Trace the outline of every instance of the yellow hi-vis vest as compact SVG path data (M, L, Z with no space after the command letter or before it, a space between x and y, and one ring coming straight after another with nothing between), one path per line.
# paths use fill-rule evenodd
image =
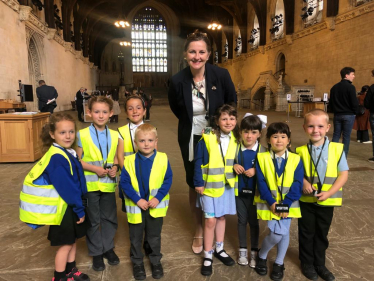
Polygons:
M279 203L284 200L285 197L289 191L292 184L294 180L294 173L300 161L300 156L294 153L288 152L288 157L286 165L283 173L281 177L275 176L275 168L269 151L263 153L258 153L257 156L259 166L263 174L267 184L269 188L274 199ZM260 195L257 188L254 200L257 207L257 218L264 220L279 220L281 217L276 216L270 211L270 207L266 200L261 200ZM289 218L300 218L301 216L299 201L297 200L292 203L289 210ZM284 176L283 184L282 197L281 201L279 190L278 192L278 187L281 188L282 180Z
M82 145L83 152L83 156L82 161L92 165L103 167L104 163L101 152L98 147L94 143L90 135L89 126L87 128L80 130L80 137ZM105 177L99 178L96 173L84 170L84 172L87 184L87 191L90 192L96 191L107 192L115 192L116 184L116 178L112 178L107 175ZM110 149L107 158L107 164L114 164L114 160L118 143L118 132L108 129L110 133L111 139Z
M168 159L166 154L161 152L156 152L150 175L149 182L149 201L156 196L164 181L164 180L168 165ZM125 203L128 221L129 223L136 224L142 223L142 216L140 207L134 202L124 194L125 199ZM131 183L134 189L137 193L140 197L139 184L138 180L136 176L136 169L135 165L136 153L125 158L124 167L129 174L131 179ZM150 208L150 215L155 218L165 217L167 212L170 198L168 193L163 199L157 206L156 208Z
M31 170L27 175L24 181L22 190L20 194L20 204L19 208L21 221L28 223L40 225L60 225L68 205L59 195L53 185L37 185L32 182L41 176L48 165L52 156L56 154L59 154L65 157L69 163L71 175L73 175L73 171L71 163L68 156L59 147L51 146L45 155L41 159Z
M236 150L238 145L235 138L232 133L228 149L224 158L225 164L223 162L220 147L217 141L217 136L213 133L210 134L203 134L203 139L206 145L207 150L209 154L209 161L207 165L201 165L203 177L205 184L205 188L203 194L212 197L220 197L224 193L225 183L227 182L231 188L236 188L237 190L238 180L237 176L234 172L233 168Z
M338 176L338 164L343 154L343 150L344 144L331 142L330 141L328 149L328 159L326 172L324 181L322 187L322 191L328 191L335 182ZM314 175L313 184L314 188L318 191L318 187L319 179L313 163L311 168L311 160L307 145L305 145L300 147L296 148L296 153L300 156L302 160L304 165L304 169L305 179L311 184L312 180L310 172L312 168L312 175ZM342 186L338 191L329 198L324 201L318 201L316 197L312 194L303 194L300 199L300 201L308 203L315 203L319 205L326 206L342 206Z
M123 154L124 158L135 153L133 145L132 140L130 133L130 129L129 124L126 125L119 128L118 127L118 132L119 132L123 139L124 146L124 150Z
M239 150L241 149L241 145L238 145L236 151L235 158L235 162L240 165L242 165L242 163L240 163L239 155L240 151ZM261 146L260 142L259 144L258 142L258 148L257 153L265 152L267 151L265 147ZM239 196L239 195L238 188L239 190L238 184L235 189L235 196ZM255 162L253 166L254 169L255 167L256 162ZM238 183L239 181L239 175L237 175L238 179ZM256 156L256 160L257 162L257 154ZM244 177L245 177L245 175L241 175ZM256 187L256 182L255 185Z

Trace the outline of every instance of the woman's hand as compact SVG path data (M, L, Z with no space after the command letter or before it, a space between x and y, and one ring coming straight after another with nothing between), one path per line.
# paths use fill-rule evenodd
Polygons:
M206 188L202 187L195 187L195 190L198 194L203 195L204 189Z

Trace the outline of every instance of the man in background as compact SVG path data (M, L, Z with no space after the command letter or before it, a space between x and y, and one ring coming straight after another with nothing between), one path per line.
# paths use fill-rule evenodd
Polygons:
M87 89L83 87L81 87L79 91L76 94L76 106L78 114L78 120L82 122L84 122L84 120L82 116L84 110L83 107L84 100L86 100L90 98L90 96L86 94L86 91Z
M48 112L53 113L54 109L57 105L56 100L58 96L58 94L56 90L53 86L47 86L44 80L40 80L39 82L39 86L36 90L38 101L38 106L40 111L43 112Z
M342 141L344 145L344 151L347 158L349 149L350 139L351 132L354 124L356 114L358 113L359 106L356 94L356 90L352 83L355 77L355 70L350 67L344 67L340 72L342 80L338 83L333 86L330 91L330 102L332 110L334 114L333 122L334 126L334 131L332 141L334 142L338 142L342 134Z

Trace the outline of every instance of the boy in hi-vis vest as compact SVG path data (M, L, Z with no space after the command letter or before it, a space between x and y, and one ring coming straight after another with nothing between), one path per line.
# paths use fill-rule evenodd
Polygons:
M348 176L348 166L345 154L343 151L343 144L331 142L330 143L326 135L330 128L329 117L327 113L319 109L313 109L305 115L303 127L309 139L309 143L296 149L296 153L300 156L304 164L304 173L303 194L300 200L300 208L302 217L298 220L299 236L299 258L301 262L302 273L310 280L317 280L319 275L322 279L328 281L335 280L334 276L325 266L325 260L326 250L329 244L327 237L333 216L334 206L342 206L342 187L347 182Z
M166 215L169 203L169 192L172 182L172 171L166 154L161 152L156 151L157 140L157 131L155 127L149 124L143 124L138 127L135 132L135 142L138 149L137 153L125 157L124 167L121 173L121 178L120 185L124 194L127 217L129 224L129 228L131 247L131 260L133 264L133 272L135 280L144 280L146 276L143 260L142 246L144 231L151 250L149 257L151 264L153 278L158 279L164 275L162 266L160 261L162 257L161 251L161 235L163 219Z

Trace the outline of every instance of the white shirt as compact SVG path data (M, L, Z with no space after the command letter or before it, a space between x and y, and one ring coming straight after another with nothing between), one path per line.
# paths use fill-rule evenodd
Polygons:
M75 150L71 148L70 148L66 149L66 150L75 157L77 157L77 154ZM63 147L54 142L53 145L57 147L63 148Z
M137 128L138 127L144 123L142 120L141 123L138 125L136 125L131 122L128 123L130 124L128 124L130 128L131 135L132 141L134 141L135 133L135 132ZM119 135L119 139L123 140L122 136L121 135L120 133Z
M256 141L256 142L252 148L251 149L247 149L242 143L241 148L242 151L248 150L251 150L256 152L258 148L258 141Z
M228 133L230 134L225 134L221 133L220 139L223 156L225 157L228 149L231 137L232 132Z

